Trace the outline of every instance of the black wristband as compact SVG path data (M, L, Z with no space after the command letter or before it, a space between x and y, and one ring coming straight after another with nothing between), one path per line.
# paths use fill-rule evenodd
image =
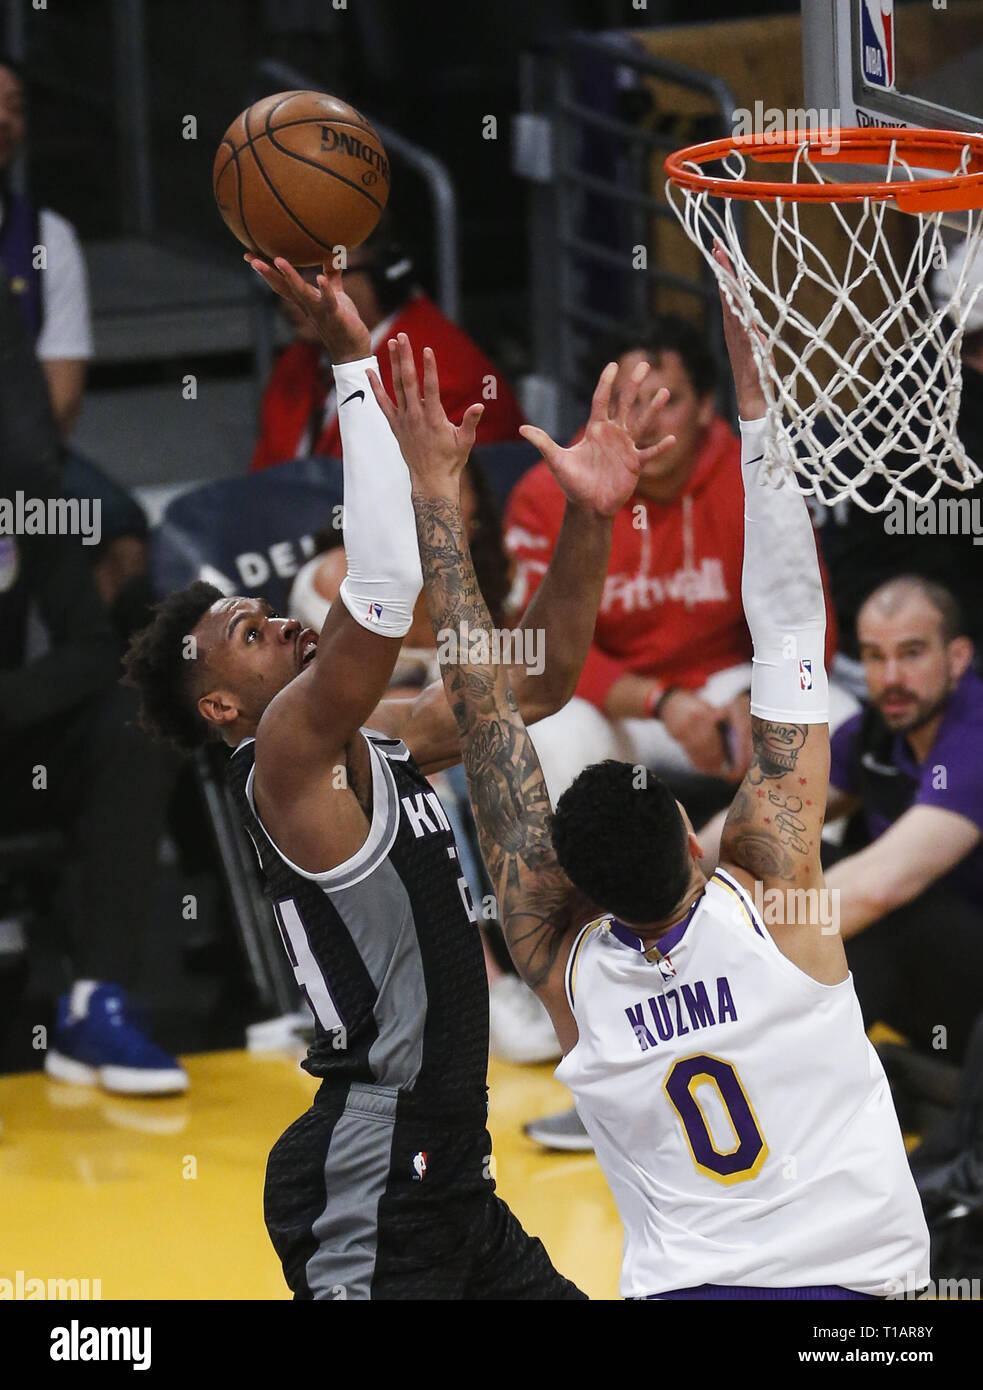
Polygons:
M652 714L655 719L661 719L662 715L662 711L667 700L671 695L677 692L684 688L677 686L670 686L663 691L653 709Z

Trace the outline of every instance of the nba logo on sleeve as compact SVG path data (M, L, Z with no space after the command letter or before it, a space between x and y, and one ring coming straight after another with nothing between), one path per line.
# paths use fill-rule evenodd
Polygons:
M863 79L871 85L886 89L894 89L894 31L893 0L862 0L861 11L861 38Z
M381 620L383 611L382 605L377 603L370 603L367 610L366 618L369 623L375 623Z
M812 690L813 686L812 669L812 663L811 659L800 659L798 664L799 672L800 691L804 692Z

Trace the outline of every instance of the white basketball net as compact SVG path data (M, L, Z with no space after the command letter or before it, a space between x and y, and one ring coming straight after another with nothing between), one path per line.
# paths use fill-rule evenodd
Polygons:
M821 203L838 222L846 241L845 264L836 270L801 228L802 204L777 197L764 201L738 200L676 185L669 179L666 195L689 236L701 249L752 341L768 417L766 467L771 474L793 475L798 489L828 505L849 497L870 513L886 509L899 494L923 502L945 484L964 490L983 480L981 469L967 455L956 433L962 381L960 351L966 320L983 286L967 289L967 274L983 236L983 211L967 214L958 238L969 243L948 304L935 306L925 284L932 272L948 263L941 231L944 212L910 214L918 223L915 246L906 262L896 264L883 224L890 202L869 199L853 204ZM738 205L768 225L772 255L762 275L747 260L734 220ZM833 182L823 168L809 161L809 141L804 141L791 161L794 181ZM713 166L714 177L746 178L747 159L736 149ZM803 308L801 289L809 283L820 288L824 310L815 321ZM894 145L884 181L916 178ZM850 325L850 347L839 352L828 339L843 319ZM727 249L735 274L728 273L711 255L715 238ZM953 147L953 173L965 172L966 151ZM866 303L862 311L855 301L862 287Z

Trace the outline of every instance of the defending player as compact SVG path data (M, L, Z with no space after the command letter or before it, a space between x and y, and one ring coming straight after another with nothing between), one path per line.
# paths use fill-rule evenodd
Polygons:
M203 583L165 601L153 625L132 646L127 669L142 691L145 716L160 731L192 744L217 731L232 747L230 778L244 822L255 844L286 948L316 1017L316 1035L305 1066L324 1081L312 1108L285 1132L269 1157L265 1218L290 1286L298 1298L582 1298L494 1194L487 1127L488 1002L482 949L449 822L423 773L460 759L456 728L439 683L413 701L381 701L422 584L407 470L369 384L370 337L335 273L308 287L284 261L261 271L278 292L295 296L318 327L334 364L343 442L347 575L320 635L277 617L257 599L225 598ZM532 620L546 629L550 667L569 697L587 650L604 577L612 527L590 507L591 492L612 475L629 481L656 451L636 451L630 429L610 422L601 390L586 441L562 466L572 500L563 545L546 584L551 591ZM523 706L533 718L556 698L547 681L517 672ZM455 460L464 466L482 408L475 405L451 434Z
M742 598L753 640L753 759L727 819L719 869L708 882L698 866L701 851L686 813L664 785L643 769L610 761L587 769L559 800L553 823L542 774L503 667L449 664L442 674L458 724L479 835L515 965L548 1007L565 1052L556 1074L571 1088L622 1216L626 1232L621 1290L627 1298L856 1298L882 1296L926 1282L928 1238L883 1069L866 1037L839 934L824 932L819 849L829 770L823 598L812 527L801 495L759 483L764 410L749 344L724 304L725 324L740 408L746 501ZM410 469L427 593L434 628L488 624L461 526L455 465L416 400L415 382L404 374L398 408L380 398ZM570 883L608 911L578 930L567 927ZM537 442L562 478L563 451L541 436Z

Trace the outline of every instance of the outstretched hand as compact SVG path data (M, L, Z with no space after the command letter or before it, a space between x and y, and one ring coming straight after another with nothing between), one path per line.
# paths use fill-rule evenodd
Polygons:
M393 432L409 470L414 488L456 497L459 492L459 478L474 444L476 432L484 407L479 404L471 405L457 427L449 421L442 406L435 355L429 347L423 349L423 395L421 399L412 348L406 333L400 333L397 339L389 341L395 402L390 399L377 375L370 370L367 375L375 397Z
M243 258L280 297L298 307L313 324L333 364L360 360L371 355L371 337L354 303L344 291L342 273L326 262L313 285L306 281L290 263L282 258L276 258L272 265L248 253Z
M604 368L594 393L590 417L582 439L570 448L563 449L542 430L531 426L522 426L519 432L539 449L568 500L607 518L613 517L635 492L641 470L675 444L675 436L669 435L650 447L639 449L637 443L669 400L669 391L662 387L642 413L633 411L639 388L650 370L649 363L638 363L611 413L612 388L619 368L613 361Z

